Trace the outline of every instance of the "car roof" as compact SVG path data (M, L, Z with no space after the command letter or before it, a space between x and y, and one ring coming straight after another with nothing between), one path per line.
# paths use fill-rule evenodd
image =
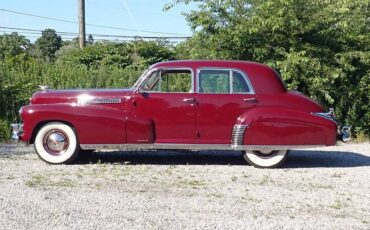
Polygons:
M150 69L157 68L190 68L194 70L198 70L202 68L218 68L233 69L237 69L245 73L251 82L256 93L283 93L287 91L282 81L276 71L270 67L264 64L249 61L229 60L177 60L175 61L168 61L157 63L151 66Z
M239 68L242 66L247 67L260 67L271 68L267 66L267 65L255 62L250 61L230 60L175 60L171 61L165 61L157 63L151 66L150 68L172 67L190 67L194 68L209 67L216 67L235 68Z

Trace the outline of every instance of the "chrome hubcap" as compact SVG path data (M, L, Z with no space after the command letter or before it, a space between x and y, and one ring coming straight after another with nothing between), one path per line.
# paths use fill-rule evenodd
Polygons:
M60 130L51 130L44 136L43 143L45 149L49 154L54 155L59 155L63 154L66 149L67 149L69 145L69 141L66 134Z

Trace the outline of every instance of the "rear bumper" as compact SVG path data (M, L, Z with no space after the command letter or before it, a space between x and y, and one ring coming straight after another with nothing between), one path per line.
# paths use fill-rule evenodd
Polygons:
M351 134L350 129L351 131L351 126L347 125L346 126L340 127L338 128L337 139L338 140L339 140L345 143L349 142L351 139Z
M351 127L350 125L346 125L342 126L343 125L339 122L334 113L334 109L332 108L330 108L328 112L321 112L311 113L316 116L317 116L333 121L337 126L337 137L336 139L345 143L350 141L351 139L351 134L350 129L351 131Z

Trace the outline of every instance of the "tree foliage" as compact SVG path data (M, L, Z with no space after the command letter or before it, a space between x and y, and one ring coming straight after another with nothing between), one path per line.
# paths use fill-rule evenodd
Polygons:
M92 45L87 46L82 50L73 44L69 44L69 47L65 46L57 53L58 58L57 62L76 66L83 65L89 68L99 68L102 66L112 66L124 68L131 65L140 66L147 66L160 61L174 59L174 54L170 45L162 41L150 41L136 40L128 43L108 42L96 42Z
M89 34L88 37L87 41L87 45L91 45L94 44L94 39L92 34Z
M39 51L41 57L48 61L53 61L55 57L55 53L62 47L62 41L61 37L57 35L56 31L53 29L46 29L42 31L42 36L36 40L35 44L37 51Z
M0 141L6 137L4 133L10 133L8 122L16 122L18 118L18 111L21 106L27 104L30 96L37 90L39 85L47 85L54 89L77 88L106 88L111 87L116 88L129 87L133 85L144 69L155 62L172 59L174 58L173 48L170 44L163 41L147 41L137 40L129 42L96 42L83 49L79 49L77 41L75 40L63 43L63 47L50 57L50 62L39 56L40 44L41 37L37 41L35 46L28 40L23 36L14 33L9 35L0 35Z
M198 4L198 8L185 15L195 34L192 38L176 47L179 58L188 59L226 59L249 60L265 63L278 70L290 89L295 89L309 95L323 104L327 107L334 107L338 116L346 123L353 124L359 132L370 133L370 2L365 0L223 0L175 0L167 9L178 3L187 3L194 2Z
M16 121L19 108L28 102L30 95L38 89L38 85L48 85L55 89L74 88L128 87L132 85L143 69L156 62L174 59L226 59L249 60L265 63L278 70L290 89L296 89L312 97L327 107L334 107L339 118L346 123L354 125L356 133L370 135L370 2L365 0L185 0L175 0L166 8L168 9L179 3L196 3L199 7L185 15L194 33L193 37L175 46L163 40L153 41L136 40L128 42L92 42L83 49L78 49L78 40L62 41L54 30L46 29L40 38L33 44L23 36L16 33L0 35L0 120L3 120L1 127L8 127L7 123Z
M18 33L10 33L12 34L7 34L0 36L0 61L4 62L6 58L7 59L15 57L19 55L28 55L30 51L31 44L29 40L24 37L25 36L18 35Z

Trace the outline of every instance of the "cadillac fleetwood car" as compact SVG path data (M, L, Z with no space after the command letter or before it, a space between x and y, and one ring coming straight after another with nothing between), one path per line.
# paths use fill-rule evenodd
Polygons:
M349 140L349 128L345 127L340 131L332 109L327 112L317 102L297 92L288 91L276 71L263 64L241 61L169 61L155 64L148 68L131 88L124 89L50 90L46 87L32 95L29 105L23 106L20 110L21 124L13 124L13 139L33 144L39 157L47 163L55 164L68 163L74 160L81 151L105 148L124 149L177 149L200 150L233 150L242 151L246 162L257 167L276 167L285 160L289 149L335 145L338 137Z

